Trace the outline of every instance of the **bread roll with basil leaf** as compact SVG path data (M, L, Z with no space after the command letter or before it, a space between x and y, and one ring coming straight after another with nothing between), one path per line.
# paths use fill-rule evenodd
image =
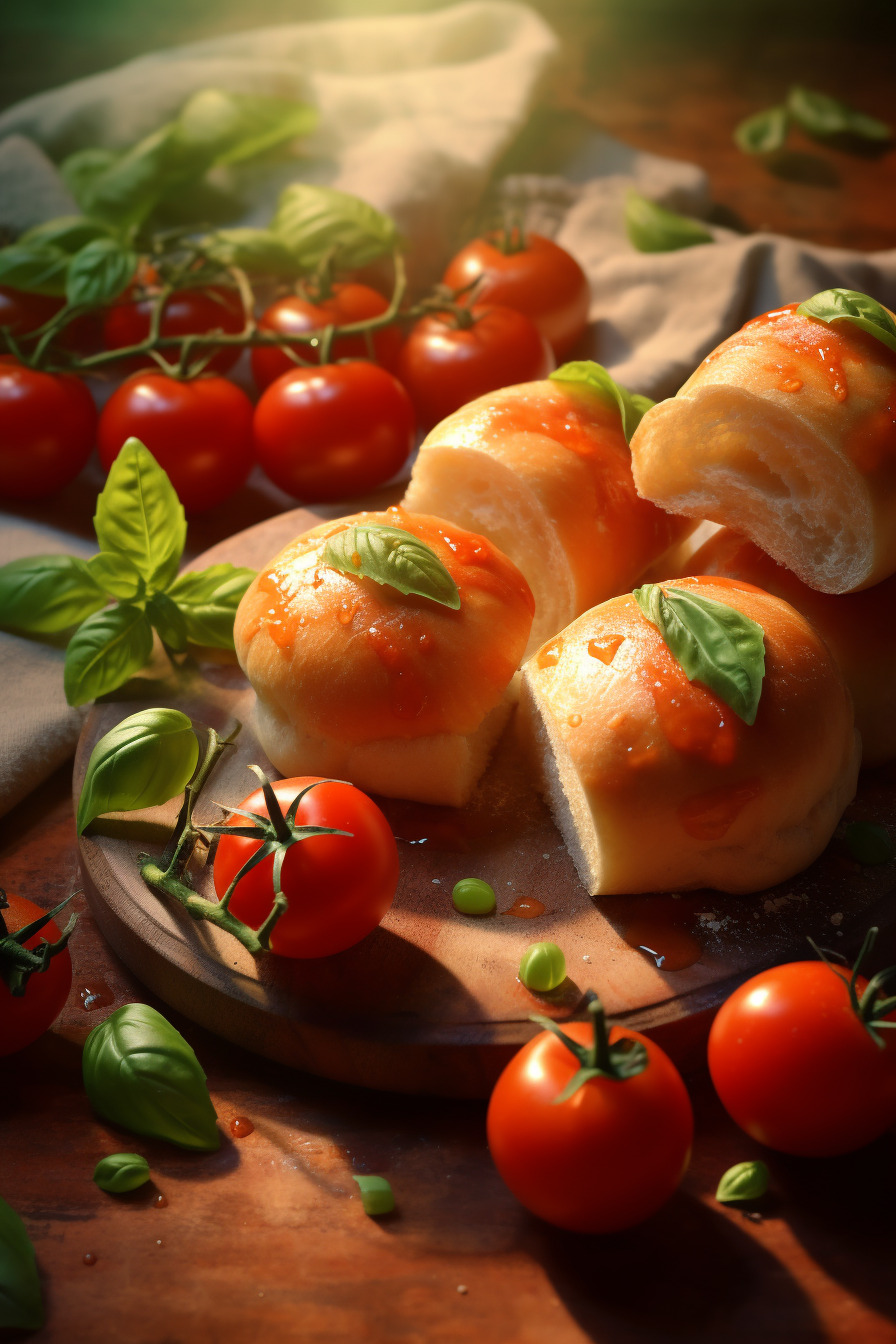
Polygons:
M633 470L639 493L666 509L695 518L708 518L744 534L810 586L826 593L846 593L874 585L896 571L896 321L888 309L858 291L832 289L753 319L711 353L676 395L647 412L632 439Z
M823 850L855 789L860 754L850 696L834 659L811 625L785 602L745 583L704 577L691 577L643 588L595 607L546 644L523 668L520 728L542 766L545 788L556 821L589 893L603 895L711 887L732 892L758 891L803 869Z
M347 780L366 791L430 803L461 805L468 799L507 720L512 703L511 684L530 633L533 597L521 573L491 542L443 520L394 508L327 521L294 540L252 582L237 611L234 635L238 658L257 695L256 732L271 762L284 775L319 775Z

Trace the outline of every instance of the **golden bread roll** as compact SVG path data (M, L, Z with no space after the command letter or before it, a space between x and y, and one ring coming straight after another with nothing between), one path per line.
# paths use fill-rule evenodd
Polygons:
M752 543L729 529L721 529L698 550L688 563L688 571L745 580L789 602L813 624L828 645L839 664L854 701L856 726L862 739L862 764L877 765L896 758L896 574L873 588L855 594L834 595L821 593L807 586Z
M762 627L765 651L765 673L754 724L749 725L700 680L690 681L656 626L642 612L634 595L620 596L584 614L524 665L519 718L521 732L541 760L550 806L584 883L592 894L618 894L709 887L735 892L757 891L802 870L823 850L855 788L860 753L849 692L830 652L808 622L788 604L749 585L723 579L692 577L662 585L735 609Z
M521 573L488 541L441 519L396 509L363 513L324 523L294 540L252 582L239 607L234 625L237 656L257 695L256 728L260 744L283 775L315 774L346 779L367 792L457 806L466 802L506 721L511 706L510 685L530 631L533 597ZM322 555L326 541L358 523L399 528L424 541L446 568L459 589L459 609L329 566Z
M618 408L583 382L547 380L509 387L474 400L435 427L422 444L404 500L408 509L437 513L490 538L523 572L535 596L535 614L529 646L529 652L587 608L633 585L649 563L692 527L638 498L632 477L630 455Z

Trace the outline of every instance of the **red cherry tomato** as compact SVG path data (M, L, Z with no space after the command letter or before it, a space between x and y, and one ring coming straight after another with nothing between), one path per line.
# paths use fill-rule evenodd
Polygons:
M7 286L0 286L0 328L9 328L13 335L26 333L35 330L60 311L64 304L64 299L21 291Z
M23 996L14 996L0 979L0 1057L14 1053L35 1041L49 1028L65 1004L72 982L71 956L66 948L50 959L47 969L29 976ZM1 911L8 933L13 933L42 916L46 912L27 899L7 892L8 908ZM38 947L41 941L54 942L61 936L55 921L50 921L42 930L26 941L25 946L32 949Z
M831 1156L850 1152L872 1141L896 1122L896 1045L891 1028L879 1031L884 1046L879 1046L853 1009L848 989L849 973L817 961L789 963L758 974L737 989L721 1007L712 1024L708 1046L709 1070L718 1095L733 1120L755 1139L778 1151L804 1156ZM859 997L867 986L864 978L855 978Z
M159 329L160 336L173 337L207 333L220 330L227 334L236 334L244 330L245 320L239 292L221 285L174 291L166 302ZM139 343L149 335L155 297L148 296L137 301L117 302L107 313L103 327L104 342L107 349L112 350ZM210 370L222 374L232 368L241 354L240 347L222 347L212 357L206 367ZM144 356L127 361L126 368L157 367L151 358ZM176 347L161 350L162 355L174 359ZM197 347L196 358L208 352L210 346Z
M558 360L567 356L586 329L590 299L590 288L587 276L572 256L552 241L535 233L526 233L524 246L504 252L501 248L502 237L497 234L472 241L453 258L443 276L443 283L456 290L467 286L481 276L473 296L477 303L486 301L514 308L531 319L551 345ZM511 231L511 245L520 241Z
M125 441L133 435L140 439L166 471L187 513L194 513L216 507L244 484L253 463L252 440L252 405L245 393L224 378L203 376L190 381L177 380L157 371L134 374L111 395L101 414L97 434L101 464L108 471Z
M348 949L376 928L390 907L396 889L399 863L395 839L383 813L368 796L348 783L326 780L314 784L300 801L296 816L298 826L321 826L351 832L351 836L315 835L291 845L282 864L281 885L290 907L273 929L271 951L292 958L317 958ZM273 854L243 877L235 888L229 907L232 913L257 930L272 908L274 893L272 876ZM219 841L213 869L216 892L222 896L237 873L260 845L253 839L223 835ZM299 792L316 777L296 777L274 782L273 788L284 815ZM269 814L261 788L242 801L240 808L264 816ZM235 814L229 824L245 827L246 820Z
M296 295L283 298L268 307L258 322L259 329L284 335L309 333L334 325L346 325L380 315L388 308L388 301L372 287L357 283L334 283L331 296L316 301ZM371 334L371 348L363 336L337 338L331 346L332 361L348 358L371 358L392 372L396 371L397 357L404 338L398 325L390 325ZM259 389L264 389L278 377L299 367L279 348L255 347L251 354L252 372ZM297 344L291 348L306 362L318 363L317 351L309 345Z
M365 493L390 478L405 463L414 441L414 409L406 391L390 373L373 363L360 360L295 370L280 377L265 390L256 407L254 421L255 450L262 468L277 486L297 498L310 501L338 500Z
M92 396L82 381L71 374L42 372L24 366L10 356L0 357L0 500L34 500L53 494L74 479L85 465L94 445L97 415Z

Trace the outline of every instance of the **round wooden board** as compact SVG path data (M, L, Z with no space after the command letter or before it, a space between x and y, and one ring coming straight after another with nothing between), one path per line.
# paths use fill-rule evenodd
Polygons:
M196 1022L266 1057L336 1079L385 1089L463 1096L485 1095L511 1053L533 1033L532 1011L561 1019L577 1011L586 989L595 988L612 1017L650 1033L685 1067L698 1056L714 1009L737 983L764 966L807 954L806 934L824 945L853 950L870 922L889 925L894 919L892 867L864 868L850 860L836 840L808 871L772 890L744 897L710 891L590 900L517 751L511 725L469 807L460 811L379 799L399 839L401 874L394 905L379 928L355 947L331 958L296 962L266 955L254 960L234 939L157 897L138 877L137 854L163 850L177 805L104 820L80 844L85 886L96 918L115 951L154 993ZM199 822L221 819L213 800L236 803L254 787L248 763L273 771L251 732L254 695L234 663L206 663L190 685L144 675L92 710L82 735L74 771L76 799L93 745L120 719L147 705L172 704L217 730L244 723L235 748L223 757L196 810ZM260 568L294 536L339 509L298 510L265 521L206 552L196 566L225 561ZM567 957L568 979L553 995L533 996L517 980L518 961L529 942L557 941ZM890 821L896 812L896 771L867 772L849 817ZM461 916L450 903L454 882L469 875L485 878L497 892L498 913L485 919ZM202 894L213 895L210 871L199 868L194 883Z

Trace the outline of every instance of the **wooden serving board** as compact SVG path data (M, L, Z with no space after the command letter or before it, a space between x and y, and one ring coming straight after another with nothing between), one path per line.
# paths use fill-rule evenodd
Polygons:
M402 873L393 907L379 928L355 947L330 958L308 961L249 955L234 939L146 889L136 867L139 852L161 853L176 814L177 804L101 821L102 832L81 838L80 846L85 885L95 917L115 951L152 991L195 1022L263 1056L335 1079L393 1090L464 1096L485 1095L508 1058L535 1030L528 1016L537 1011L561 1019L577 1011L587 988L596 989L612 1017L654 1035L684 1067L698 1058L713 1011L739 982L770 963L812 955L805 937L852 952L870 923L892 924L895 912L893 866L862 867L850 859L836 838L810 870L776 888L748 897L705 892L589 899L519 755L510 726L469 808L458 810L379 799L398 838ZM253 761L274 774L252 731L253 693L234 662L205 663L189 682L143 675L91 712L81 739L73 778L77 797L91 750L101 735L140 707L170 703L217 730L244 723L235 749L225 754L196 809L198 822L221 819L213 799L236 805L256 784L246 767ZM296 510L268 520L211 549L196 564L264 565L294 536L339 510ZM531 941L556 941L567 956L568 979L554 994L535 997L516 978L520 957ZM896 815L896 770L867 772L848 817L886 822ZM454 882L471 875L489 880L497 894L497 913L485 918L462 916L450 902ZM210 870L198 868L194 884L203 895L213 895Z

